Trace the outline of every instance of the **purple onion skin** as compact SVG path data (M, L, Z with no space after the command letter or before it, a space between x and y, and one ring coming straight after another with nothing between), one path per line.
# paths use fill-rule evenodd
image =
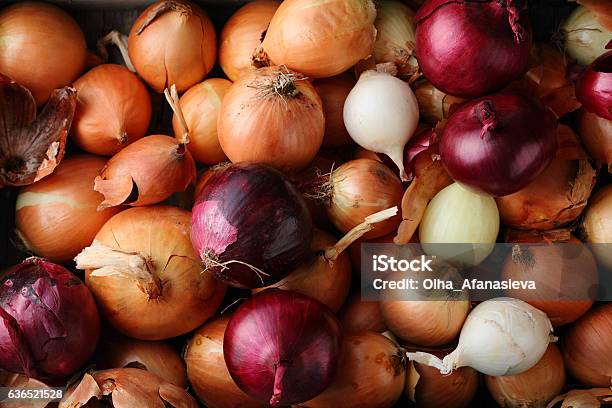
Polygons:
M608 120L612 120L612 50L599 57L587 68L578 81L576 85L576 96L586 110Z
M191 237L194 247L204 263L206 270L214 273L217 278L232 286L244 288L262 287L277 282L288 274L309 251L313 232L312 221L302 197L292 184L278 171L266 165L250 163L240 163L231 165L215 173L205 184L192 210Z
M476 192L499 196L511 194L523 188L536 178L550 163L554 157L557 148L556 135L557 122L552 112L533 99L516 94L500 93L467 102L453 113L446 124L440 144L440 153L442 162L448 173L455 181Z
M67 269L39 258L29 258L14 268L0 279L0 368L13 372L22 373L29 377L44 379L61 379L71 375L89 359L95 350L100 330L100 320L94 300L87 287Z
M223 347L226 364L231 375L238 387L251 396L274 406L296 404L310 400L325 390L332 381L337 366L342 339L342 330L339 322L331 310L319 302L304 295L289 291L273 289L258 293L241 305L232 316L226 328ZM284 367L284 376L275 368L280 365Z
M416 54L424 76L437 88L448 94L469 98L475 98L498 90L521 75L526 68L532 44L531 26L526 11L514 4L521 0L462 0L429 0L421 7L416 15L417 28L416 33ZM520 18L512 19L513 14Z

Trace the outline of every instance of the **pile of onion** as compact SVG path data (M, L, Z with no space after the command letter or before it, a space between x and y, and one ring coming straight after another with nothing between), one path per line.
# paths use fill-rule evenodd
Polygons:
M608 120L612 120L612 51L609 51L596 59L581 75L576 84L576 96L586 110Z
M564 42L563 48L568 55L582 65L589 65L598 57L606 52L606 46L610 40L610 30L612 30L612 23L605 26L595 13L588 8L583 6L577 6L565 21L560 31L560 35Z
M442 161L448 173L454 180L475 191L496 196L502 196L514 193L527 185L543 172L553 159L557 147L555 130L556 120L552 112L543 106L535 99L511 93L499 93L471 101L458 108L451 116L445 126L440 145L440 153Z
M600 264L608 269L612 270L612 254L610 250L610 245L612 242L612 185L608 185L596 192L590 200L589 204L583 218L582 225L582 229L586 242L592 244L590 247Z
M214 314L225 294L225 286L210 275L202 274L199 259L192 247L189 237L190 213L173 207L161 206L131 208L118 214L107 222L97 234L92 245L81 252L75 259L78 268L85 270L86 283L94 295L101 310L112 325L128 336L145 340L159 340L177 336L193 330Z
M270 22L281 2L276 0L255 0L246 4L235 12L226 22L220 35L219 48L219 62L226 76L232 81L236 81L242 76L255 68L252 60L253 54L260 45Z
M322 145L325 148L338 148L350 145L353 142L348 132L344 123L343 114L344 104L348 96L355 84L355 79L351 74L347 73L333 77L314 81L314 87L321 99L325 118L325 132Z
M341 325L346 333L359 332L364 331L383 332L387 330L380 309L379 302L375 301L367 301L362 299L360 294L358 293L350 296L338 314Z
M578 113L577 120L578 130L582 141L590 155L599 162L606 166L609 172L612 172L612 120L608 120L589 112L582 108Z
M159 0L146 8L134 23L130 32L128 43L129 56L138 74L158 93L174 84L180 92L187 90L206 76L215 64L217 50L216 35L213 24L204 10L194 3L186 0Z
M84 247L88 246L104 223L120 210L118 207L97 211L97 207L104 198L92 188L94 179L105 164L105 159L90 155L74 155L63 161L51 175L21 190L17 198L15 214L16 233L24 245L29 251L55 262L70 262Z
M74 275L63 267L32 256L2 276L0 283L0 356L0 368L13 372L22 373L29 377L64 379L71 375L89 359L95 350L100 330L100 321L94 300L86 286Z
M0 52L0 72L18 82L30 90L36 102L39 106L48 100L53 90L69 85L78 77L85 67L87 51L84 34L73 18L56 6L40 2L23 2L4 8L0 13L0 38L2 38L2 48Z
M319 78L334 76L346 71L361 60L371 55L376 37L374 22L376 15L376 10L373 0L342 0L330 2L320 2L320 0L289 0L282 2L271 20L260 49L254 55L255 62L259 64L268 64L285 65L290 68L310 77Z
M342 340L341 327L336 317L326 306L306 296L294 292L271 289L253 296L242 304L233 314L227 326L223 343L223 353L230 374L238 386L249 395L273 406L282 406L305 402L318 395L328 387L336 371Z
M150 96L145 86L136 75L123 66L111 64L103 64L94 68L75 81L74 86L78 93L77 105L74 121L71 130L71 139L81 148L90 153L101 155L113 155L129 144L145 136L149 125L152 110Z
M191 239L196 252L204 264L204 271L233 286L247 288L261 287L277 282L289 273L308 252L312 236L312 222L304 201L293 185L278 171L266 165L253 163L242 163L228 166L214 172L204 186L194 205L191 224Z

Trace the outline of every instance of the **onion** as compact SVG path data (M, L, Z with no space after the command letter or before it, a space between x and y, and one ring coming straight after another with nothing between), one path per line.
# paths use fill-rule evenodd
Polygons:
M222 149L232 162L255 161L264 163L287 170L303 168L313 159L320 147L323 139L325 121L321 100L312 85L301 75L282 67L268 67L251 72L233 84L223 100L218 120L218 136Z
M355 78L351 75L347 73L341 75L315 81L314 86L321 99L325 118L325 133L322 145L325 148L338 148L350 145L353 141L346 129L343 118L343 110L346 99L355 84Z
M346 100L343 114L346 127L353 140L365 149L378 153L383 153L390 157L399 169L402 180L408 180L404 169L403 156L404 147L417 127L419 116L417 100L409 85L387 73L370 70L363 73L355 86L351 91Z
M16 391L19 390L37 389L44 390L52 388L44 383L38 380L30 378L21 374L17 374L0 371L0 386L4 387L8 387ZM2 408L45 408L52 405L53 398L44 399L40 398L38 399L25 400L23 399L9 399L2 401Z
M423 249L427 254L437 256L439 260L444 260L460 266L475 266L481 263L493 250L499 230L499 216L497 207L493 198L476 194L465 189L456 183L454 183L439 192L427 206L419 228L419 238ZM448 243L463 244L461 245L439 245Z
M2 276L0 283L0 357L0 368L13 372L23 373L29 377L42 378L66 378L83 365L94 352L100 331L100 323L95 303L86 286L74 275L65 268L38 258L29 258Z
M97 367L105 369L129 367L142 368L175 385L181 388L187 388L187 374L185 364L174 347L167 343L159 341L145 341L127 338L127 337L116 336L101 343L101 347L96 356Z
M557 156L545 170L534 180L525 187L515 193L496 199L502 222L509 227L527 229L547 230L564 226L571 223L579 217L587 205L587 201L596 182L596 171L589 162L588 157L582 149L576 136L570 128L565 125L560 125L557 130L559 148ZM569 157L562 157L563 151L573 145L577 147L578 151Z
M201 173L194 188L193 201L194 203L198 196L199 197L204 187L214 173L218 171L222 170L231 165L231 162L226 161L213 166L202 172Z
M586 110L608 120L612 120L612 50L597 58L583 73L576 84L576 96Z
M252 57L254 52L260 45L270 22L281 2L274 0L256 0L244 5L233 14L225 24L220 35L219 52L219 62L226 76L232 81L236 81L242 76L255 68L252 63Z
M383 332L387 330L380 309L379 302L375 301L366 301L361 298L360 294L352 294L339 312L339 319L345 333L354 333L364 331Z
M612 335L612 303L607 303L593 309L571 326L563 340L562 347L566 366L570 374L582 384L600 387L609 387L612 380L612 366L610 362L612 358L612 343L610 339Z
M398 1L392 0L385 0L377 3L377 14L375 22L377 33L373 56L376 63L394 63L398 70L398 76L403 79L411 80L419 75L419 70L418 63L414 55L416 26L414 18L415 14L409 7Z
M19 186L31 184L52 173L63 158L67 135L73 118L76 104L76 90L68 87L56 90L52 94L47 104L38 116L35 101L30 91L4 75L0 74L0 140L0 188L6 185L11 186Z
M130 32L128 42L129 56L139 75L158 93L175 84L179 92L185 91L203 79L213 67L217 54L216 35L213 25L205 11L194 3L184 0L160 0L150 5L135 21Z
M79 383L68 389L59 405L60 408L69 408L100 404L107 404L115 408L150 407L158 407L197 408L197 403L186 391L145 370L134 368L120 368L89 373L85 373Z
M573 10L571 14L565 21L561 29L560 34L564 41L564 50L571 58L577 60L578 64L589 65L598 57L606 52L606 46L610 39L610 31L603 26L594 13L585 7L579 6Z
M550 342L556 339L552 335L553 328L546 314L520 300L511 298L495 298L481 303L469 314L461 331L457 348L450 354L441 359L431 354L421 352L407 353L410 360L437 368L443 374L448 374L460 367L469 366L487 375L500 376L520 374L534 366L544 354Z
M320 2L320 0L289 0L282 3L272 18L261 47L254 55L255 62L261 64L272 62L278 65L284 65L309 77L320 78L334 76L346 71L359 61L371 55L376 35L374 24L376 13L374 3L370 0L345 0Z
M117 214L107 222L97 234L92 246L84 249L75 259L77 268L85 270L86 283L94 295L99 306L110 323L125 335L143 340L159 340L181 335L196 328L214 314L224 296L225 286L210 276L201 273L201 266L189 238L189 212L172 207L162 206L132 208Z
M224 333L230 318L225 316L207 323L195 332L192 338L187 345L184 355L190 382L196 394L205 406L212 408L262 408L268 405L246 395L235 383L229 373L223 355L223 345Z
M454 109L465 100L465 99L444 93L433 86L429 81L422 79L415 83L414 87L414 92L417 99L421 117L429 123L433 125L448 118Z
M123 66L111 64L103 64L94 68L78 79L74 85L78 93L77 105L73 126L71 130L71 138L79 147L88 152L101 155L113 155L129 144L145 136L149 125L152 110L150 96L146 88L136 75Z
M75 21L66 13L55 6L39 2L24 2L4 8L0 13L0 36L2 43L0 50L0 72L28 88L39 106L48 100L54 89L70 85L84 69L87 50L83 33Z
M580 136L587 150L593 158L607 166L609 172L612 172L612 122L589 112L582 108L578 114L577 122Z
M485 384L495 400L500 407L539 407L544 408L548 402L561 392L565 384L566 377L562 356L557 346L551 343L542 357L532 368L518 375L502 376L485 376Z
M406 362L404 352L392 341L381 334L367 331L359 333L347 334L344 341L337 372L330 386L318 397L304 404L308 408L347 407L380 408L392 407L401 395L405 384Z
M556 148L555 126L556 122L554 115L535 100L517 94L501 93L468 102L456 110L446 124L440 146L441 159L450 176L456 181L474 190L497 196L502 196L514 193L527 185L543 172L553 159Z
M217 134L217 120L221 106L221 102L231 85L230 81L218 78L212 78L204 81L190 88L180 99L180 106L188 133L189 137L188 149L196 161L205 164L216 164L228 159L220 146ZM174 134L180 139L183 131L183 125L180 121L179 116L175 113L173 119Z
M331 311L320 303L306 296L293 292L272 289L258 294L245 302L234 312L226 328L223 346L225 361L231 376L239 387L249 395L273 406L288 405L304 402L320 394L329 384L335 372L342 339L340 324Z
M605 407L606 403L612 402L612 390L609 388L595 388L587 390L577 389L569 391L566 394L560 395L551 401L547 408L559 407L562 408L570 408L574 407L579 408L589 408L591 407L596 408Z
M591 199L583 218L582 227L586 241L594 245L590 246L599 263L606 268L612 270L612 255L607 244L612 243L612 185L608 185L595 193Z
M247 288L266 286L283 278L307 254L312 236L312 223L306 207L298 192L280 172L262 164L244 163L231 165L213 174L204 187L193 208L191 238L196 252L204 263L205 270L213 274L219 279L233 286Z
M532 39L530 23L525 8L515 0L501 2L492 0L460 2L449 0L429 0L419 10L416 15L417 28L416 35L416 52L423 74L437 88L446 93L457 96L473 98L498 90L519 76L523 71L527 63Z

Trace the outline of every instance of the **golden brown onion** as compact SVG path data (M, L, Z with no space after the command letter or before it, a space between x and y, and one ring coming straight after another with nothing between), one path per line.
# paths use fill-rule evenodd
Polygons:
M341 75L315 81L314 86L322 101L325 118L325 134L322 146L330 149L343 147L352 144L353 140L348 133L344 124L343 113L344 102L356 82L354 76L348 73Z
M366 301L361 299L361 295L358 293L349 297L343 307L339 312L339 318L344 331L348 333L365 331L382 332L387 331L380 309L379 302L375 301Z
M422 79L415 83L414 88L415 95L418 101L420 114L429 124L434 125L448 118L455 107L465 101L463 98L458 97L446 94L436 88L426 79Z
M583 218L582 228L586 242L593 244L591 248L597 259L600 264L610 270L612 270L612 251L609 250L612 243L612 185L608 185L596 192L592 197Z
M607 167L609 172L612 172L612 120L608 120L597 115L589 112L582 108L578 114L578 128L580 136L587 150L593 158Z

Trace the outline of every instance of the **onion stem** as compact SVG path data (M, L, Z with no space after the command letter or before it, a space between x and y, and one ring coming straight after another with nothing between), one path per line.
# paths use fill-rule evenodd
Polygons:
M103 37L98 40L97 45L98 53L106 63L109 57L106 47L110 44L116 45L121 53L125 65L131 72L135 73L136 71L129 56L127 42L127 37L116 30L113 30Z
M190 139L189 134L189 129L181 108L178 94L175 83L170 88L170 90L166 89L163 91L167 101L176 115L177 116L182 134L179 139L182 145L188 144Z
M187 18L193 13L192 9L190 5L181 2L175 1L169 0L171 1L163 1L157 4L148 12L146 17L138 28L135 34L139 35L159 16L165 13L170 11L177 12L181 14Z

